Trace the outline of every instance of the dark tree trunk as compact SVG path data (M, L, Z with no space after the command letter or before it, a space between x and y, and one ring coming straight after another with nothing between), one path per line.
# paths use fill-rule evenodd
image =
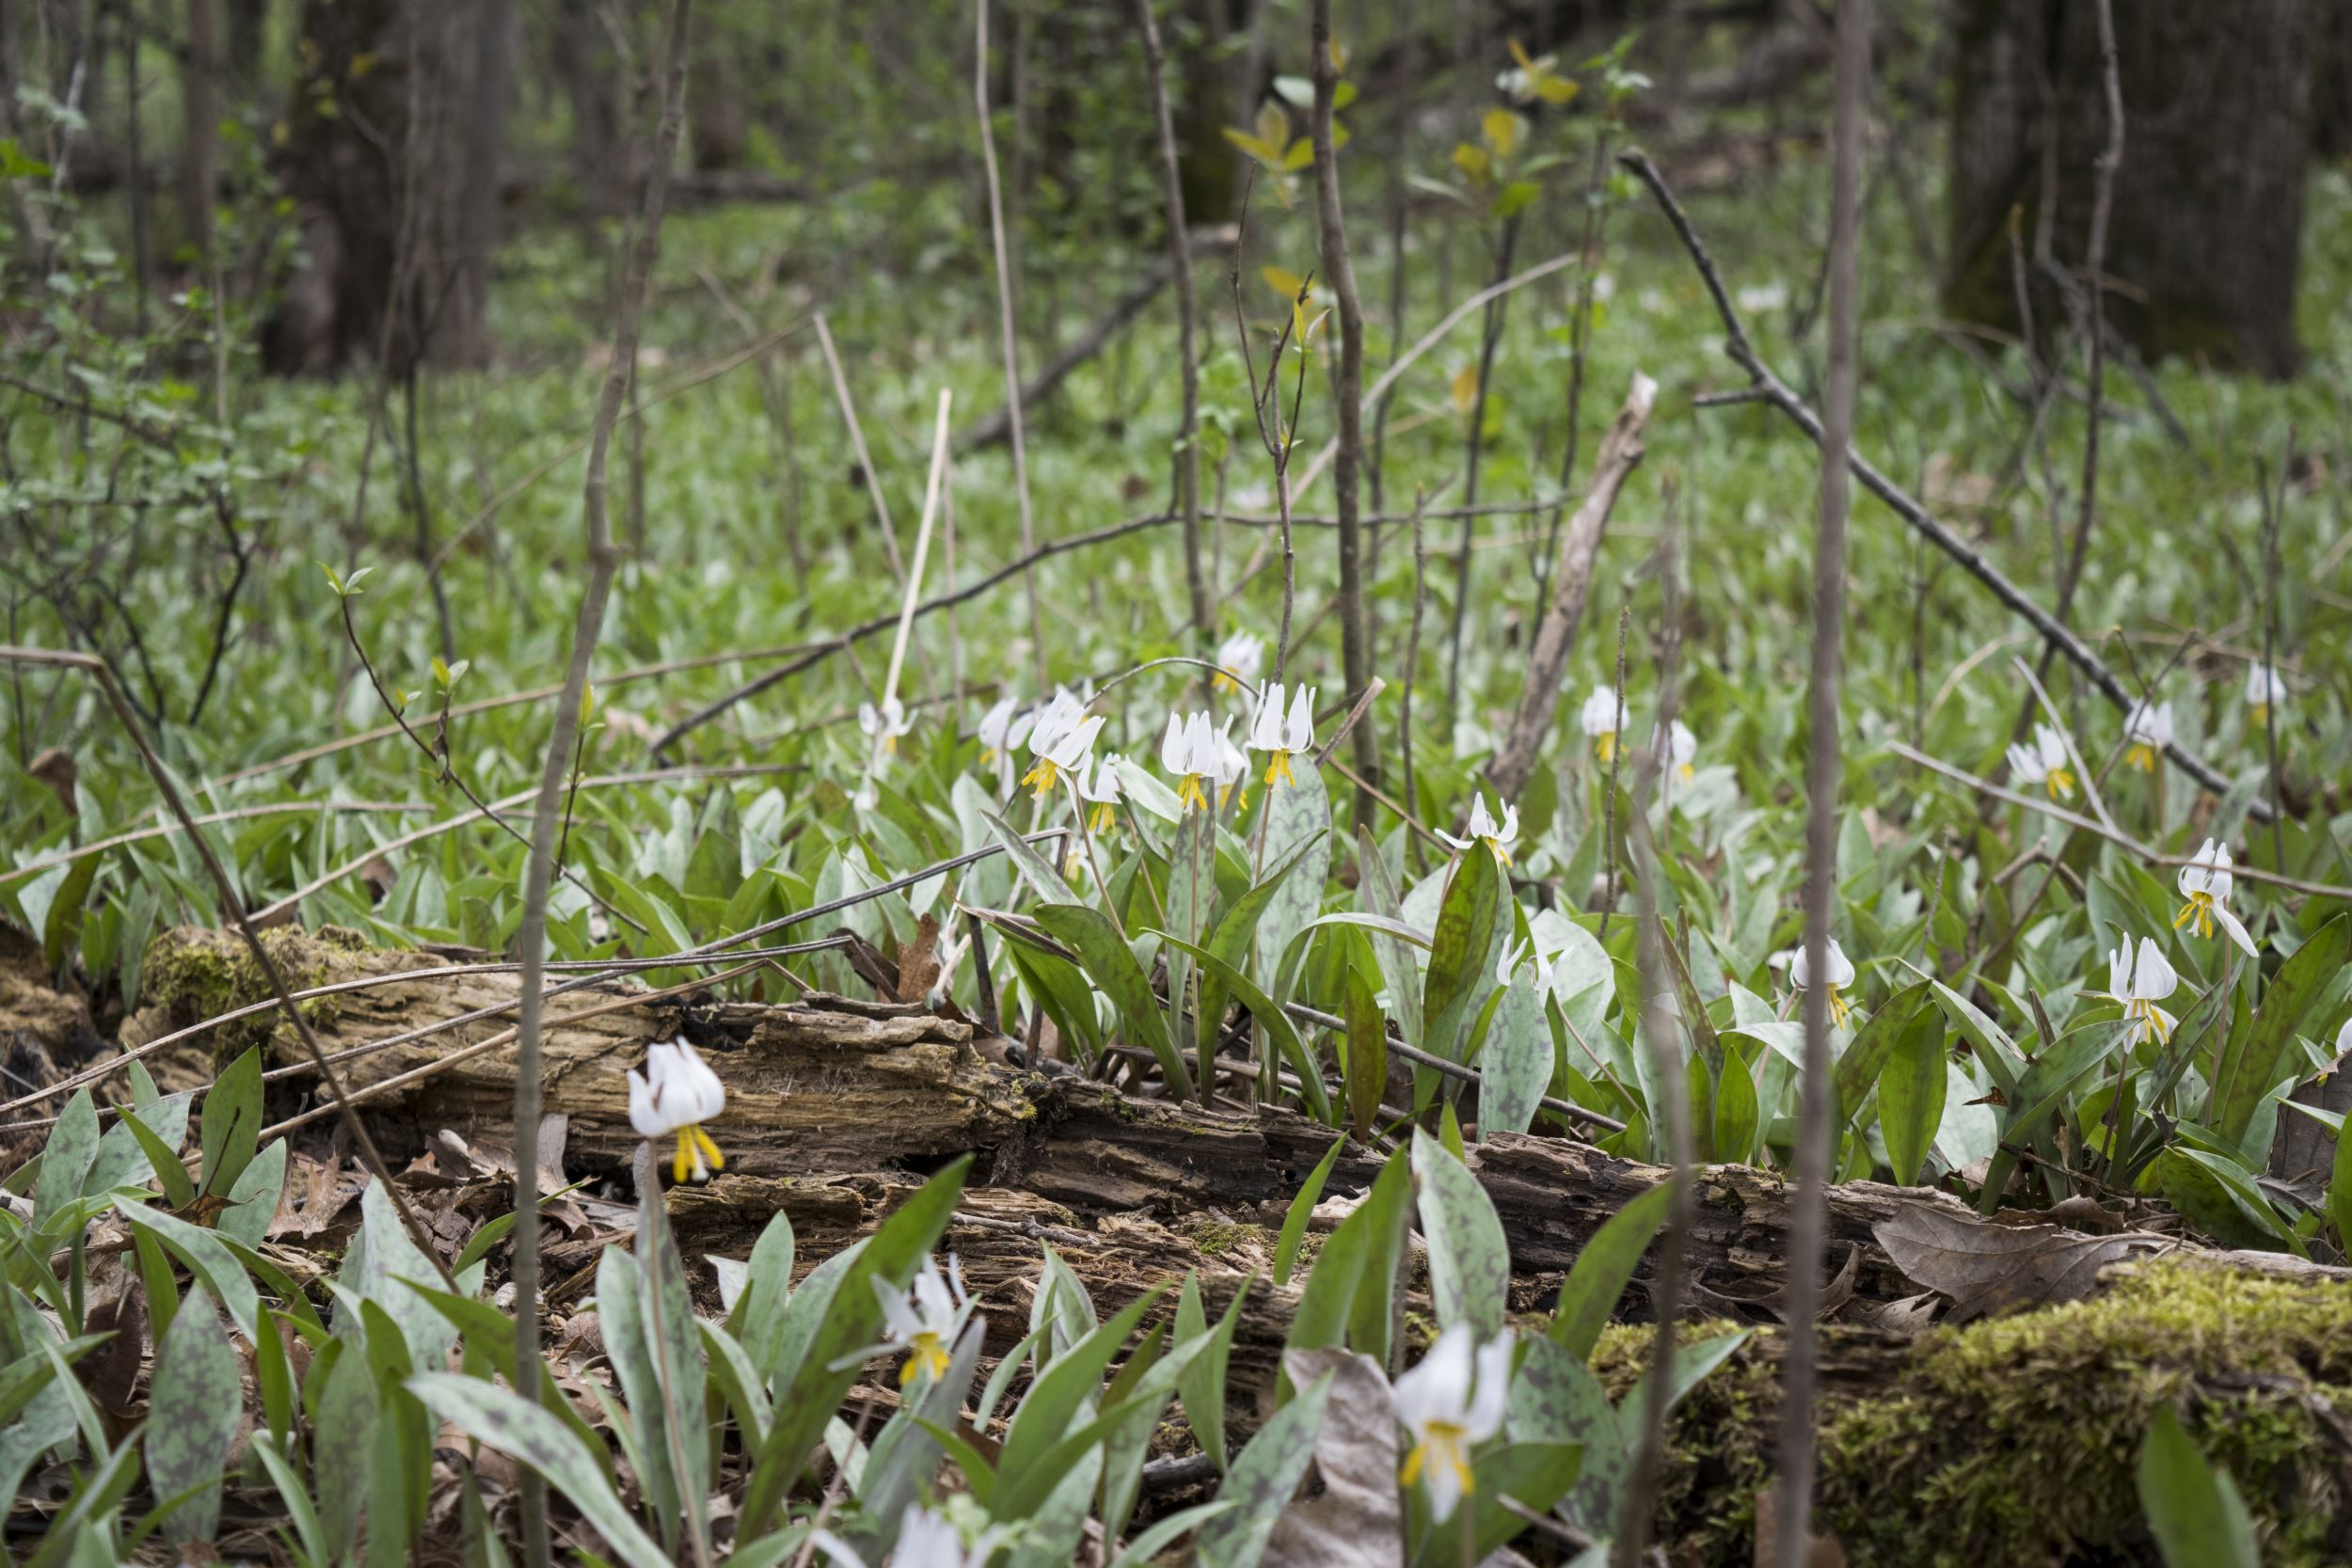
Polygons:
M259 99L262 90L262 64L269 13L268 0L228 0L227 59L229 85L240 105Z
M183 73L183 141L179 197L183 237L200 259L211 254L213 207L216 195L216 157L218 30L215 0L187 0L185 12L188 40Z
M1184 0L1180 8L1183 24L1168 28L1168 47L1178 62L1177 98L1171 108L1181 152L1180 168L1187 224L1195 227L1232 220L1238 205L1238 165L1222 133L1225 126L1245 123L1252 106L1237 105L1231 92L1232 71L1222 62L1232 10L1241 0Z
M627 171L615 163L621 144L617 116L618 94L610 41L598 18L596 0L559 0L552 34L553 65L568 107L571 122L570 170L577 201L584 214L595 214L612 209L614 193L628 188Z
M691 62L686 108L690 159L695 171L708 173L743 167L749 149L749 121L744 73L744 50L747 40L732 29L722 28L707 33Z
M2352 157L2352 5L2339 3L2324 6L2320 42L2312 60L2313 87L2313 151L2320 157L2332 160Z
M499 235L500 178L515 76L517 22L516 0L476 0L474 71L462 136L461 174L455 214L454 273L444 326L434 336L436 356L447 363L478 367L488 362L491 345L486 316L493 254Z
M2233 0L2226 5L2115 0L2114 14L2126 136L2107 244L2108 321L2149 359L2179 352L2274 378L2292 375L2302 361L2292 321L2311 129L2312 55L2320 35L2314 0ZM2094 7L2058 0L1954 0L1955 88L1946 309L1958 319L2016 328L2009 224L2016 214L2030 260L2046 212L2051 225L2049 253L2060 266L2081 266L2106 118ZM2043 327L2066 319L2061 300L2045 278L2036 277L2035 321Z

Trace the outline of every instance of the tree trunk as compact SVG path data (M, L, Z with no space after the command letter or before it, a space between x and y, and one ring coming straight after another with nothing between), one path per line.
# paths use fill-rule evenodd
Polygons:
M455 216L455 274L450 293L447 322L435 336L436 356L445 363L478 368L489 362L491 344L486 316L493 256L499 234L500 182L507 119L514 86L517 16L515 0L477 0L474 69L463 140L462 172Z
M2293 375L2303 358L2293 324L2319 18L2312 0L2242 0L2227 6L2115 0L2114 14L2126 134L2106 251L2108 322L2148 359L2177 352L2273 378ZM2040 256L2038 225L2051 222L2047 252L2060 266L2080 269L2094 194L2096 158L2108 132L2094 8L2039 0L1957 0L1947 313L2013 331L2018 326L2009 228L2015 214L2027 258ZM2035 277L2035 322L2045 329L2067 317L2052 279Z
M584 214L594 215L612 209L615 193L628 187L626 172L614 164L621 145L617 119L617 98L608 40L597 20L595 0L561 0L551 36L554 72L560 80L571 119L569 160L575 198Z
M200 258L208 258L213 245L212 214L216 194L216 159L218 28L214 0L186 0L187 50L183 71L183 139L180 198L183 237Z
M259 100L263 88L262 65L269 13L268 0L228 0L227 58L229 85L240 105Z

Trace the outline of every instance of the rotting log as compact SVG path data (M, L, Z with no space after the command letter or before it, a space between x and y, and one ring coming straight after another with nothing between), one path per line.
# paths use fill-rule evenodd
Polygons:
M650 1041L686 1034L728 1087L728 1109L713 1129L729 1161L717 1195L678 1194L681 1214L719 1202L744 1215L781 1212L848 1235L875 1222L895 1195L961 1153L978 1156L972 1189L1016 1194L1070 1218L1049 1222L1068 1238L1148 1224L1179 1238L1200 1226L1271 1229L1338 1133L1287 1109L1222 1110L1128 1094L1064 1069L1029 1070L1005 1065L1005 1042L914 1006L818 995L789 1006L634 999L635 987L621 982L568 995L548 1009L546 1113L569 1119L564 1168L571 1179L618 1174L638 1141L628 1121L626 1075ZM1596 1230L1667 1172L1563 1137L1502 1133L1470 1150L1507 1237L1523 1305L1544 1307ZM1736 1164L1702 1171L1690 1259L1699 1309L1773 1322L1785 1281L1789 1191L1777 1173ZM443 1130L494 1145L510 1141L511 1054L500 1048L363 1103L380 1138L404 1154L428 1148ZM1968 1207L1935 1190L1852 1180L1830 1191L1829 1258L1852 1315L1920 1293L1873 1233L1906 1205L1965 1219ZM337 1053L515 998L515 975L492 974L394 982L304 1004L328 1050ZM160 938L147 963L163 1018L143 1021L147 1038L257 998L259 980L221 933L179 930ZM274 952L300 984L437 968L440 959L292 931L271 933ZM491 1037L506 1025L499 1014L343 1063L355 1094ZM1380 1151L1353 1141L1330 1171L1327 1197L1360 1195L1379 1169ZM2212 1254L2241 1269L2352 1280L2352 1274L2268 1254ZM248 1021L281 1065L298 1060L273 1016ZM1647 1315L1647 1259L1637 1270L1624 1310ZM1173 1243L1165 1250L1169 1276L1200 1259ZM210 1061L244 1045L242 1037L203 1048Z

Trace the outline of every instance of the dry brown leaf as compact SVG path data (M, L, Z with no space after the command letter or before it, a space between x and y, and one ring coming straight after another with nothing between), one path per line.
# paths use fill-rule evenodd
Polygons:
M2087 1236L2054 1226L2010 1227L1917 1203L1906 1203L1874 1227L1874 1236L1909 1280L1952 1298L1954 1323L2010 1308L2078 1299L2092 1293L2100 1270L2163 1241L2132 1233L2108 1237Z
M911 1002L922 999L939 976L942 967L936 953L940 927L934 915L927 913L920 917L914 939L902 947L898 956L896 987L897 1000Z
M121 1293L90 1308L85 1316L85 1333L110 1333L113 1337L74 1365L76 1372L94 1402L112 1416L129 1416L146 1345L146 1311L144 1288L126 1288Z
M1404 1527L1398 1485L1397 1423L1391 1388L1377 1363L1359 1353L1325 1349L1286 1353L1283 1365L1294 1385L1304 1387L1327 1372L1334 1374L1327 1414L1315 1445L1315 1465L1324 1488L1319 1496L1285 1510L1278 1520L1262 1560L1265 1568L1403 1568Z

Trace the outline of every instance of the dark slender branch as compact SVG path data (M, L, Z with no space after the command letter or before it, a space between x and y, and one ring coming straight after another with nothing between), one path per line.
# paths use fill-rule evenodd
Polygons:
M2127 686L2087 644L1851 446L1846 460L1854 478L1910 526L1952 559L2082 673L2117 709L2127 712L2136 699ZM1817 445L1824 437L1820 419L1756 355L1708 250L1654 165L1638 148L1621 153L1617 162L1647 185L1698 270L1726 331L1726 356L1750 374L1756 398L1770 404ZM2201 786L2217 794L2228 793L2229 780L2176 741L2165 747L2165 754ZM2265 822L2273 815L2268 802L2258 799L2249 803L2249 814Z
M1214 637L1214 613L1201 554L1198 424L1197 301L1177 146L1165 79L1166 63L1152 0L1134 0L1143 42L1156 132L1169 247L1168 268L1176 287L1182 412L1173 458L1174 510L1182 516L1188 594L1197 653L1207 654Z
M1776 1536L1769 1561L1780 1568L1804 1568L1807 1553L1815 1449L1814 1404L1827 1195L1839 1132L1832 1113L1829 956L1836 912L1842 654L1849 468L1857 384L1859 293L1856 229L1870 52L1867 0L1843 0L1836 12L1832 210L1826 265L1829 309L1828 356L1814 561L1804 940L1809 977L1803 1000L1804 1055L1795 1158L1797 1187L1788 1257L1788 1341L1778 1436Z

